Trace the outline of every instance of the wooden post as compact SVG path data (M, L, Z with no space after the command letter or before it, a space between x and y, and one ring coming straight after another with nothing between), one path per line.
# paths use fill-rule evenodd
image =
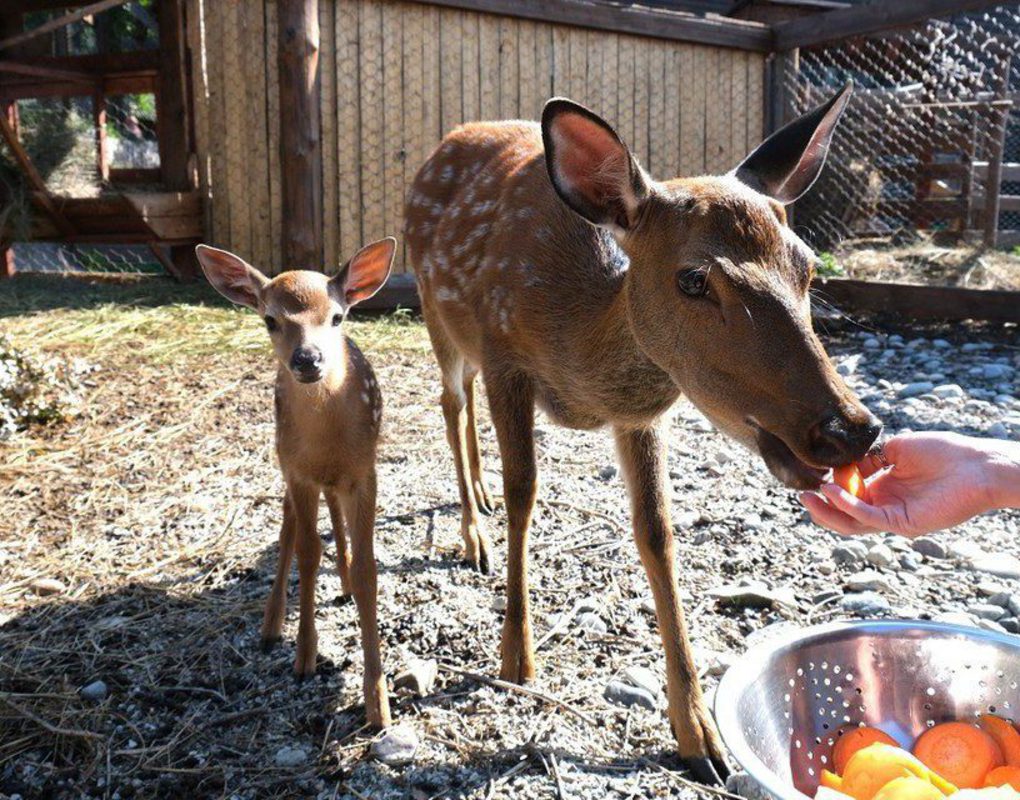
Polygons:
M106 150L106 132L107 118L106 97L101 86L93 96L93 115L95 131L97 155L97 168L99 179L102 183L108 183L110 179L110 172Z
M282 248L285 269L323 270L322 198L322 162L320 125L319 20L317 0L278 0L280 150L283 212L282 221Z
M184 29L183 0L158 0L158 20L160 40L159 55L160 64L157 97L157 130L159 146L161 181L165 189L184 191L192 188L189 166L191 151L189 135L190 128L187 98L186 67L186 39ZM252 79L248 76L239 75L234 78L242 81Z
M985 199L984 206L983 247L992 249L997 245L1003 156L1009 115L1008 110L998 106L991 106L991 133L992 137L987 176L984 186ZM1003 53L998 72L999 83L996 99L1005 99L1007 95L1012 57L1010 53Z

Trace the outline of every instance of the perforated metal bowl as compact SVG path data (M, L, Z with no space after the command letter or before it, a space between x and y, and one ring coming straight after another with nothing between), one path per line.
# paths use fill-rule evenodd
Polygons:
M908 749L921 732L941 721L968 719L987 712L1014 718L1020 706L1020 637L987 632L982 629L917 621L843 622L808 628L792 636L782 636L755 647L726 673L717 690L714 711L722 738L737 762L770 793L784 800L806 800L814 795L822 768L831 769L830 752L837 732L842 726L862 723L879 727Z

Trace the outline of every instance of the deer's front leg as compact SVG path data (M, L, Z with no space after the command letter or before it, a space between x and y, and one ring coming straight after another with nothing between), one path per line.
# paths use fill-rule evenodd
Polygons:
M634 537L651 586L660 633L666 656L669 717L680 755L696 778L705 783L720 783L728 772L715 728L705 704L692 656L678 590L673 536L665 480L665 456L664 445L656 428L625 430L617 428L615 434L621 466L630 494Z
M315 673L317 650L317 635L315 623L315 596L318 570L321 559L322 547L317 528L319 489L307 484L291 482L288 489L293 504L295 520L295 547L299 573L299 608L300 612L294 673L300 678L311 676Z
M279 539L279 554L276 574L265 609L261 631L261 644L263 651L267 652L280 641L286 610L286 599L291 562L294 550L295 524L292 501L289 490L285 493L283 505L283 519Z
M520 684L535 678L534 648L531 629L527 577L527 544L536 491L536 471L534 449L534 399L531 384L524 376L501 373L496 370L486 370L485 380L492 419L497 434L503 467L504 499L508 519L507 602L502 637L500 678Z
M353 593L358 609L364 659L364 693L367 723L372 727L383 728L390 725L391 718L385 679L382 668L381 647L377 622L377 568L374 553L374 532L376 489L376 477L373 471L344 498L344 512L348 521L353 555L351 567L353 582Z

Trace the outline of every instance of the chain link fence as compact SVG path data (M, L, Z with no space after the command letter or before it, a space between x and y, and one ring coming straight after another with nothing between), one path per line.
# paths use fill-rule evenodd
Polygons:
M1004 5L982 12L937 19L911 29L802 50L784 76L787 119L808 110L851 79L855 85L854 95L834 140L825 172L811 192L796 205L795 218L799 230L819 251L837 251L844 256L862 248L900 248L899 261L910 267L911 258L903 259L903 248L949 251L984 241L989 191L998 193L1001 205L997 221L999 246L1020 245L1020 126L1014 108L1020 68L1020 6ZM1007 283L1003 288L1020 288L1020 261L1001 266L1002 276L976 276L970 259L959 258L947 277L949 282ZM1002 158L1001 180L995 180L996 162Z

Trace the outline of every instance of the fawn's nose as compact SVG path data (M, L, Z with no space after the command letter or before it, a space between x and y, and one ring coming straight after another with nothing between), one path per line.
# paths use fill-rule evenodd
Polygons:
M812 427L809 432L809 440L812 456L818 463L829 466L837 466L860 460L868 451L882 430L882 424L870 411L862 408L859 412L852 415L836 412L826 417Z
M317 377L320 371L323 360L323 354L319 348L312 346L300 346L293 351L290 363L291 369L302 378L308 378Z

